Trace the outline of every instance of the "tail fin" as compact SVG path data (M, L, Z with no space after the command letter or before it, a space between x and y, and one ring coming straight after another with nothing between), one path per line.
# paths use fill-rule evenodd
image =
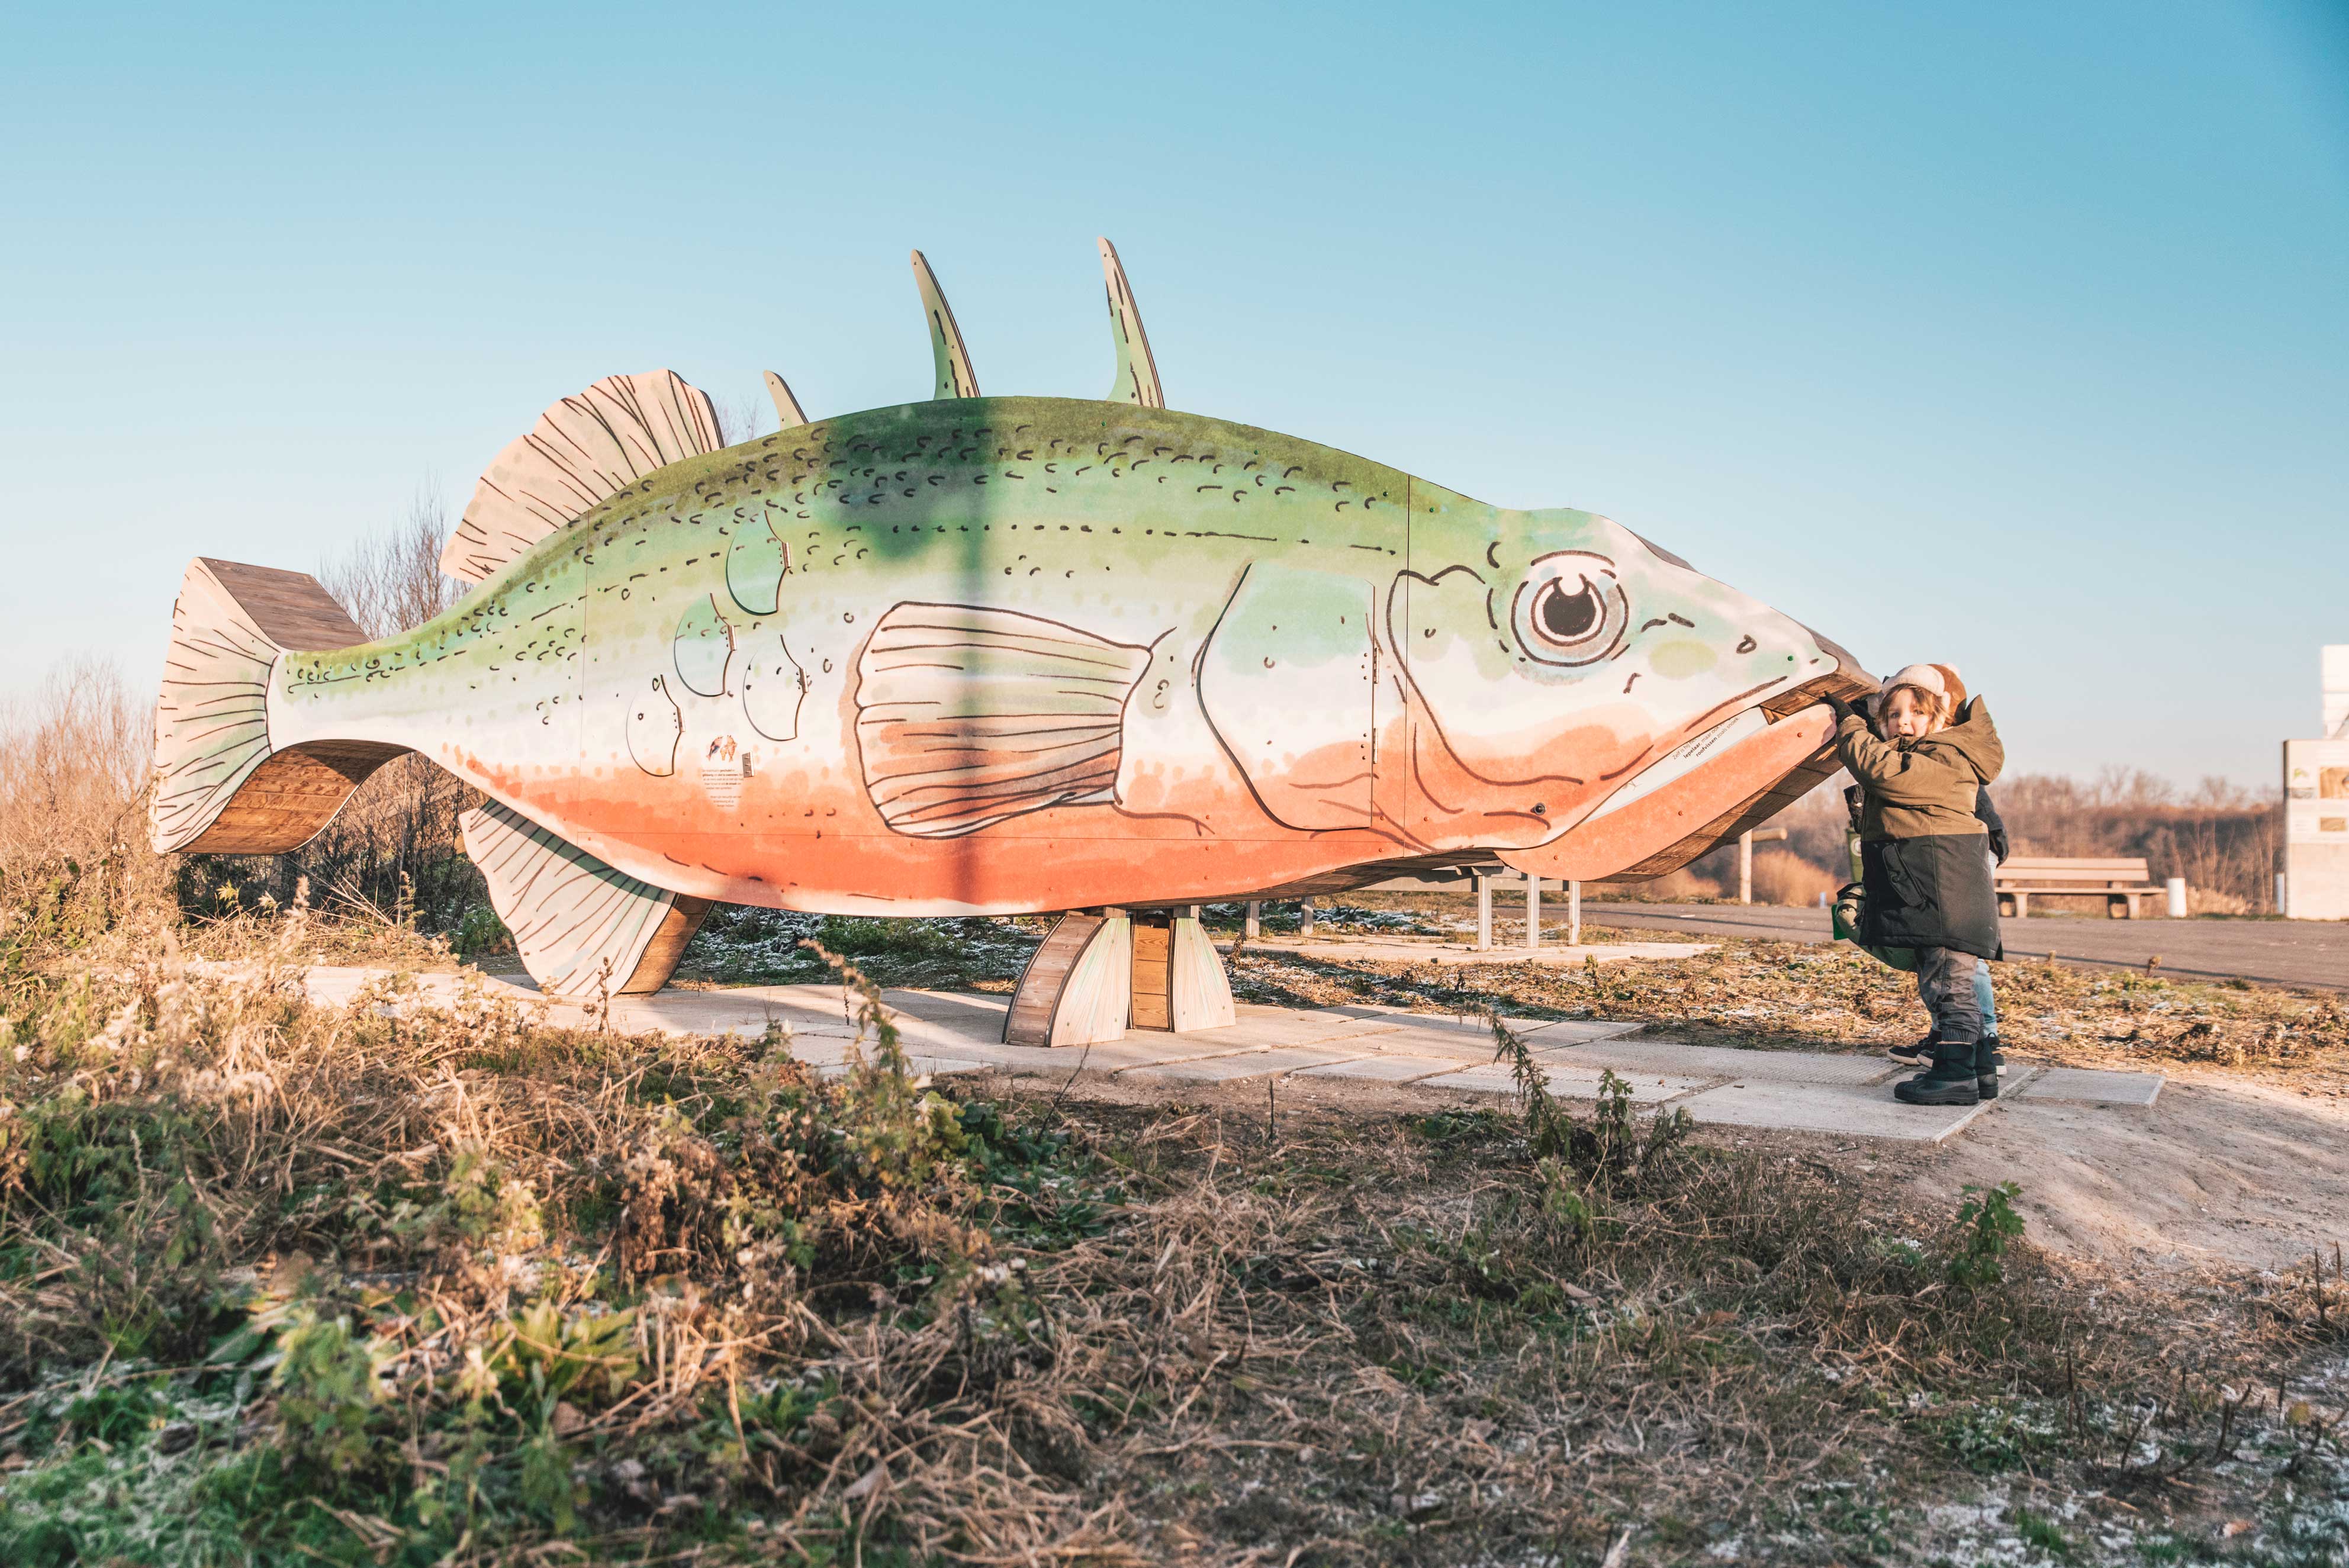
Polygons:
M188 568L174 610L172 633L157 710L155 779L150 803L150 836L157 851L273 853L298 847L329 820L359 781L403 748L370 743L321 741L274 749L269 735L269 686L279 655L287 648L323 651L367 640L341 607L309 576L198 557Z

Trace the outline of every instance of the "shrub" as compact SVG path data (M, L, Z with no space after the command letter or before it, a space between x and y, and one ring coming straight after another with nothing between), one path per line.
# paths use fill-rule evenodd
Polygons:
M1816 905L1821 893L1832 894L1840 884L1826 871L1785 851L1772 848L1755 852L1752 876L1753 896L1758 903L1806 907Z

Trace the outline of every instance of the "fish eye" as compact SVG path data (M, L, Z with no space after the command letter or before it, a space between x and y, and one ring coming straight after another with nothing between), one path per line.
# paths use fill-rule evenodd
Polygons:
M1518 643L1529 656L1541 662L1569 666L1591 663L1610 655L1620 643L1630 618L1628 600L1611 561L1591 552L1571 552L1542 558L1532 564L1516 596L1513 617Z
M1534 611L1544 640L1568 646L1585 641L1604 616L1599 592L1586 578L1571 594L1557 581L1545 584L1536 599Z

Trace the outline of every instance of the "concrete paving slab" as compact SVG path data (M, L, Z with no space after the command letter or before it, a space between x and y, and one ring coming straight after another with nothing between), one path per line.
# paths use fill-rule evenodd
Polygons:
M2015 1098L2149 1109L2155 1103L2166 1081L2165 1075L2056 1068L2039 1070L2031 1080L2013 1093Z
M1393 1054L1380 1054L1296 1069L1292 1076L1299 1078L1331 1078L1400 1084L1460 1070L1460 1063L1454 1059Z
M1097 1043L1090 1047L1004 1047L997 1048L1023 1063L1033 1061L1042 1070L1075 1071L1081 1059L1086 1071L1115 1072L1133 1068L1169 1064L1232 1054L1250 1047L1232 1041L1208 1042L1197 1037L1145 1031L1131 1033L1120 1040Z
M1236 1007L1237 1021L1233 1025L1195 1032L1184 1037L1226 1042L1226 1049L1268 1045L1296 1046L1338 1040L1352 1040L1390 1035L1399 1026L1392 1017L1381 1016L1357 1016L1347 1013L1262 1007L1243 1004Z
M1546 1050L1569 1046L1580 1046L1616 1039L1640 1032L1648 1026L1641 1023L1620 1023L1594 1020L1558 1020L1539 1030L1538 1036L1520 1035L1537 1050Z
M1374 1004L1309 1009L1241 1004L1233 1026L1185 1036L1143 1030L1088 1048L1008 1047L999 1039L1008 998L995 995L891 990L884 995L915 1071L935 1075L988 1070L1055 1077L1075 1071L1172 1083L1239 1082L1273 1074L1504 1095L1516 1088L1507 1067L1494 1061L1487 1020L1480 1016L1421 1015ZM1604 1068L1623 1077L1640 1104L1682 1103L1702 1121L1939 1142L1968 1124L1981 1109L1903 1107L1891 1099L1887 1081L1899 1071L1881 1057L1739 1050L1633 1037L1642 1026L1600 1020L1514 1019L1508 1021L1544 1068L1552 1093L1585 1100L1598 1096ZM824 1074L842 1072L855 1030L836 983L707 991L676 990L613 1001L611 1026L630 1032L761 1034L772 1018L790 1030L793 1053ZM2002 1087L2007 1097L2140 1108L2153 1104L2164 1080L2158 1075L2034 1068L2018 1062ZM454 1006L468 990L538 1009L555 1026L588 1026L589 1012L502 977L443 973L417 975L419 1002L434 1006ZM381 970L320 965L306 977L314 1001L342 1006Z
M1009 1004L1009 995L893 989L885 993L885 998L893 1011L931 1021L991 1031L999 1036Z
M1752 1079L1713 1088L1679 1102L1698 1122L1802 1130L1912 1141L1940 1142L1962 1130L1994 1101L1971 1107L1917 1107L1898 1102L1884 1088Z
M1897 1065L1883 1057L1766 1051L1690 1045L1672 1041L1609 1039L1545 1054L1543 1059L1567 1064L1612 1068L1619 1074L1646 1073L1797 1083L1864 1085L1877 1083L1897 1071Z
M1327 1048L1290 1047L1250 1051L1121 1069L1116 1076L1125 1079L1196 1083L1225 1082L1284 1074L1301 1068L1332 1065L1348 1058L1348 1052Z
M645 999L616 1000L611 1009L611 1026L617 1032L756 1036L764 1032L771 1019L796 1037L853 1037L857 1032L854 1023L843 1017L836 1004L828 1009L771 1000L733 1004L708 1002L681 1005L647 1006ZM550 1015L552 1021L564 1022L560 1006Z
M1493 1064L1419 1080L1419 1087L1491 1094L1516 1094L1516 1080L1508 1066ZM1625 1078L1634 1104L1653 1105L1702 1088L1713 1079L1645 1076ZM1551 1094L1565 1098L1597 1099L1601 1093L1602 1077L1599 1068L1549 1067L1546 1072L1546 1084Z
M1311 1014L1335 1013L1413 1029L1428 1029L1468 1037L1490 1047L1491 1022L1485 1013L1432 1014L1401 1007L1367 1004L1352 1004L1332 1008L1309 1010ZM1504 1014L1500 1021L1530 1045L1537 1035L1557 1041L1609 1038L1640 1031L1647 1026L1639 1022L1622 1023L1584 1019L1557 1019ZM1244 1004L1240 1011L1244 1016L1249 1010Z

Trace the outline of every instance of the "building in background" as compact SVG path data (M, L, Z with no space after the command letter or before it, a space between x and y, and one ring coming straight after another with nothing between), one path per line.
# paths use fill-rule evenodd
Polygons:
M2281 903L2284 914L2302 919L2349 919L2349 644L2322 649L2322 738L2284 742L2285 864Z

